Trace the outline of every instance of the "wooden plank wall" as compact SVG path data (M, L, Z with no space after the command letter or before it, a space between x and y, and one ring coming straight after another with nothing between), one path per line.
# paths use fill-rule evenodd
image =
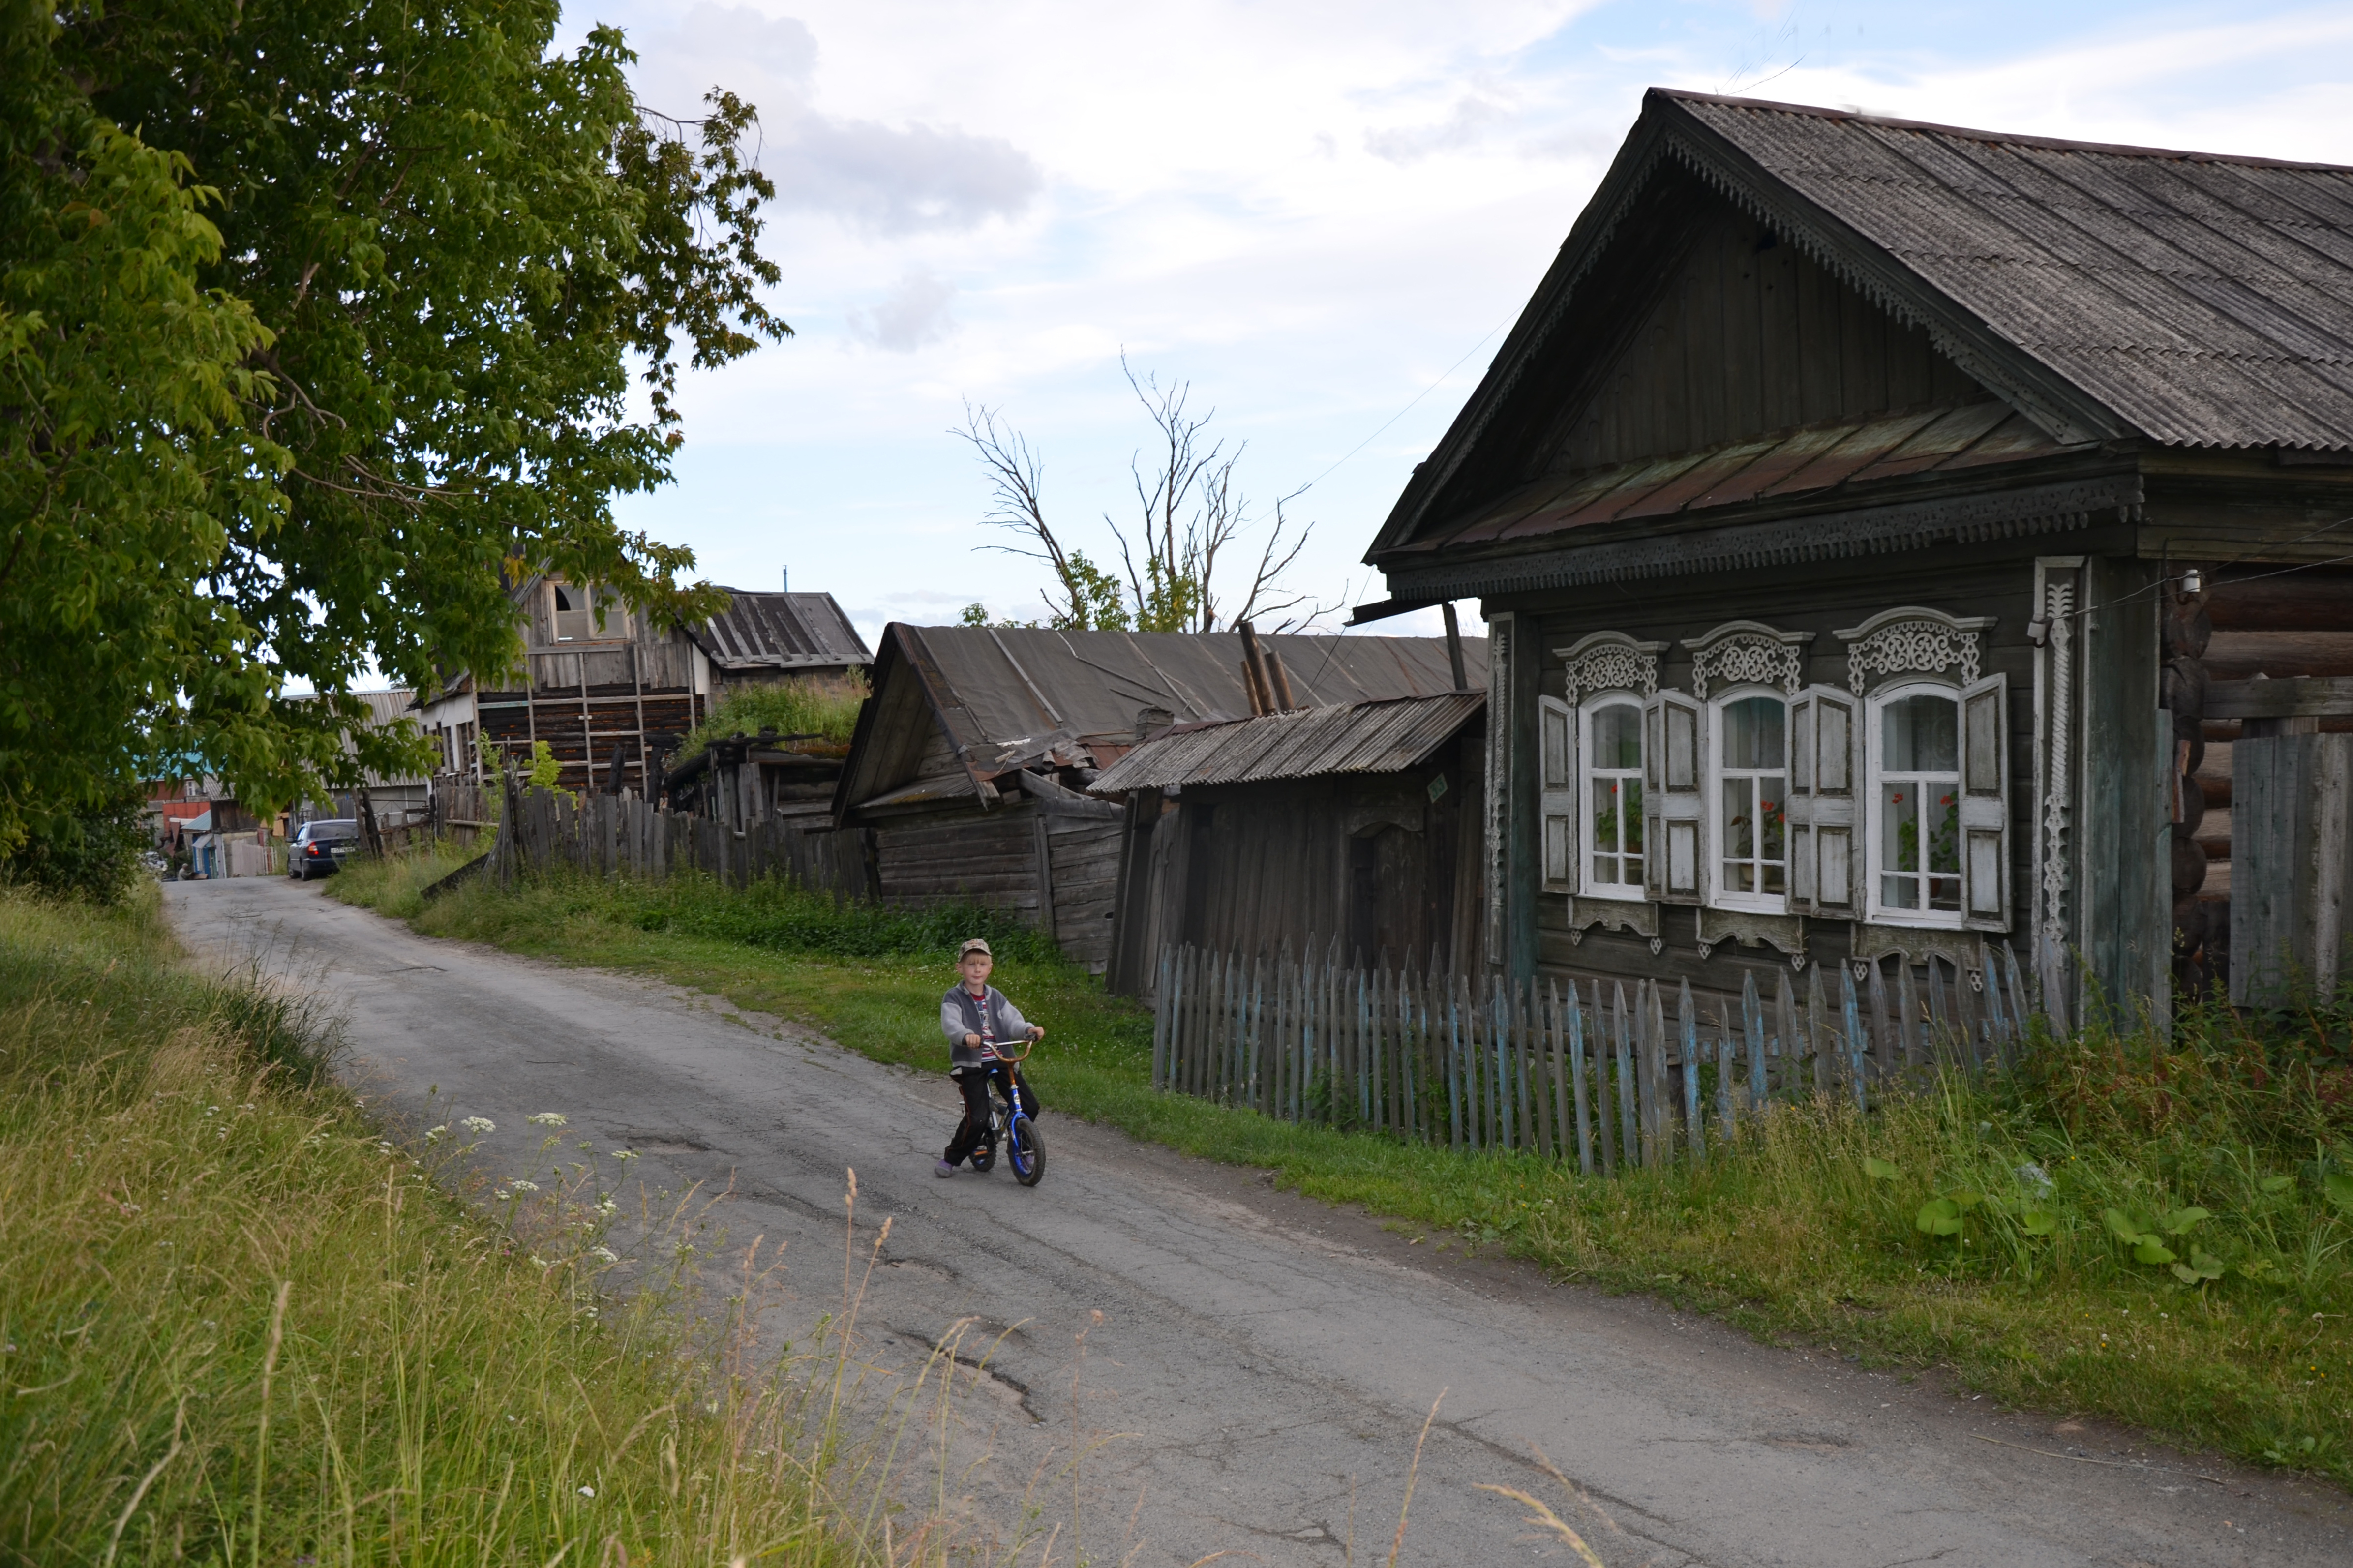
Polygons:
M2308 733L2242 738L2233 744L2235 796L2231 815L2238 889L2231 900L2232 964L2228 993L2233 1005L2268 1007L2290 1004L2307 994L2327 998L2342 980L2348 913L2353 915L2353 734Z
M1985 390L1933 348L1925 331L1899 321L1721 198L1713 198L1717 211L1698 231L1661 297L1561 433L1555 470L1582 470L1646 456L1693 452L1761 433L1906 407L1963 404L1986 397Z
M1981 950L1978 963L1997 980L1979 994L1928 964L1926 1003L1915 996L1908 969L1893 1006L1883 986L1860 990L1846 969L1827 984L1820 968L1809 972L1801 996L1785 970L1768 994L1751 981L1736 999L1704 999L1686 984L1523 981L1342 964L1336 939L1325 954L1222 954L1188 946L1164 950L1157 968L1152 1068L1154 1086L1295 1122L1314 1122L1463 1150L1525 1150L1600 1173L1708 1157L1736 1145L1739 1125L1769 1104L1839 1095L1867 1110L1877 1089L1951 1070L1973 1072L2010 1060L2024 1037L2027 1000L2017 964L2007 948Z
M872 827L880 898L886 903L917 905L965 900L1008 911L1052 937L1070 957L1094 973L1104 973L1110 959L1121 826L1117 820L1052 813L1033 800L1016 796L989 810L953 810L884 820Z

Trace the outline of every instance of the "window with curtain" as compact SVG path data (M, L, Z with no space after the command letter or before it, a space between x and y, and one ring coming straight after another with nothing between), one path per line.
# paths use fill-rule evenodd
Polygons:
M1786 906L1787 889L1788 707L1780 695L1734 693L1715 703L1715 818L1712 825L1717 872L1715 902L1778 913Z
M1641 898L1644 890L1644 809L1642 771L1642 710L1636 701L1617 700L1595 703L1584 714L1584 825L1585 892L1601 897Z
M1933 923L1959 923L1962 913L1961 820L1961 709L1957 692L1913 689L1873 700L1872 743L1872 841L1875 854L1874 914Z

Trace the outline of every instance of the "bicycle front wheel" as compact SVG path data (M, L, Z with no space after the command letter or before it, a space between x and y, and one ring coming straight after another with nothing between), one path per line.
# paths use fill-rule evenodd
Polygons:
M1008 1136L1008 1155L1018 1182L1024 1186L1035 1186L1042 1177L1044 1158L1041 1141L1033 1121L1026 1115L1017 1115L1012 1119Z

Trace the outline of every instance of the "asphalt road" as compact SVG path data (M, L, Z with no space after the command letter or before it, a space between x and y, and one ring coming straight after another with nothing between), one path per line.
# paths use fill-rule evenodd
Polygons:
M946 1078L880 1067L794 1026L659 984L435 941L275 878L167 885L176 929L203 955L255 953L296 984L325 988L348 1012L353 1078L380 1110L438 1119L479 1113L499 1123L486 1152L526 1166L538 1140L525 1115L556 1109L580 1134L643 1152L637 1172L653 1185L732 1184L730 1237L783 1240L809 1316L839 1298L845 1167L857 1169L861 1219L893 1224L862 1318L881 1388L961 1319L1004 1338L962 1413L949 1490L981 1517L1008 1523L1035 1477L1045 1527L1072 1514L1072 1484L1061 1477L1076 1428L1091 1450L1075 1491L1082 1552L1095 1561L1186 1565L1219 1551L1275 1564L1385 1560L1419 1432L1438 1396L1400 1563L1472 1564L1576 1560L1480 1483L1526 1489L1560 1509L1608 1563L2007 1568L2070 1564L2346 1564L2353 1562L2353 1510L2343 1493L2152 1448L2105 1426L2012 1413L1810 1350L1778 1349L1661 1305L1557 1287L1511 1261L1442 1255L1364 1216L1273 1191L1260 1173L1189 1160L1049 1113L1047 1178L1024 1191L1004 1172L937 1180L931 1166L956 1116ZM1584 1490L1579 1505L1530 1460L1538 1447ZM1054 1560L1072 1558L1066 1524Z

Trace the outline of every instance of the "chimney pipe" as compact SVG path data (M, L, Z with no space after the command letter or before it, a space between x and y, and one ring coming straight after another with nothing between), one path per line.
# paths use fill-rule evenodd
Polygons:
M789 567L780 568L780 586L783 592L789 592Z

